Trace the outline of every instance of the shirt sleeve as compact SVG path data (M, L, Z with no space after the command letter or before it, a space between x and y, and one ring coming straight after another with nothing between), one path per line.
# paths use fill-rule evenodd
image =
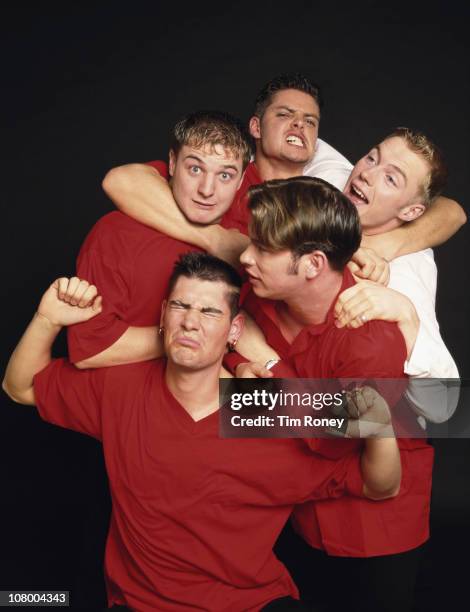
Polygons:
M153 160L155 161L150 161L146 162L146 165L148 165L156 169L161 176L167 180L169 179L168 165L164 161L158 160Z
M50 423L85 434L101 440L102 436L101 413L101 404L105 377L107 369L80 371L66 360L58 359L53 361L34 377L34 389L36 404L41 418Z
M408 381L403 371L403 365L406 358L406 345L402 335L395 323L380 321L371 321L362 327L347 331L335 349L339 352L333 377L340 379L358 379L361 384L368 385L376 389L387 402L390 408L394 408L402 398L407 388ZM347 389L348 380L344 381Z
M123 318L128 305L129 291L125 281L119 271L115 267L113 262L108 259L99 251L91 250L83 254L79 261L77 268L77 276L97 286L100 293L103 297L103 308L101 313L86 322L68 327L68 345L70 360L74 363L90 357L103 351L115 343L124 333L130 325Z
M314 158L305 166L303 174L325 180L340 190L344 188L353 167L349 161L335 149L324 141L318 138Z
M408 375L418 377L451 378L458 378L459 374L456 365L441 336L435 312L435 300L437 280L437 269L433 257L432 250L428 250L397 258L391 262L389 287L407 296L416 308L420 321L420 327L415 345L409 360L405 364L405 371Z
M414 304L420 320L420 326L415 345L409 360L405 362L405 373L411 377L410 383L406 395L414 412L432 422L441 423L449 419L455 411L459 397L459 384L451 385L436 379L458 379L459 373L456 365L441 336L435 312L435 300L437 281L437 270L431 249L427 250L397 258L391 262L389 287L406 295ZM427 378L436 380L422 380Z
M334 460L318 456L312 452L311 463L311 472L308 476L308 481L310 484L310 490L305 500L302 501L336 498L346 495L350 495L356 497L364 497L363 490L363 480L361 468L361 457L359 453L350 454Z
M71 326L67 329L69 354L70 360L74 363L98 354L113 345L124 333L130 325L124 320L130 305L130 277L132 276L131 261L125 262L118 252L121 242L115 235L114 240L109 236L113 229L99 223L92 231L82 248L77 263L77 276L97 286L99 292L103 299L102 312L88 321ZM122 244L122 251L126 252L126 247Z

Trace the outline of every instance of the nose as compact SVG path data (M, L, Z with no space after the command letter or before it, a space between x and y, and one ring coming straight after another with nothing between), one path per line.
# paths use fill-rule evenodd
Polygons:
M297 128L299 129L303 129L304 125L304 120L301 114L295 114L292 119L292 126Z
M246 249L242 253L240 256L240 261L243 266L247 267L252 266L255 264L255 260L253 256L253 250L251 242Z
M199 329L200 323L200 312L196 309L192 308L188 308L185 312L184 316L181 322L181 325L183 329L188 331L195 330Z
M370 186L372 184L375 168L376 167L368 167L366 166L361 170L360 175L361 180L363 180L366 184Z
M213 174L209 173L204 173L201 177L200 181L198 185L198 193L202 195L205 198L209 198L214 194L215 182L215 178Z

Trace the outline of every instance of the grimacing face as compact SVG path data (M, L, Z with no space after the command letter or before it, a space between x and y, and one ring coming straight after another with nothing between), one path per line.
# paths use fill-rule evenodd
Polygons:
M421 192L430 170L428 163L419 155L411 150L401 137L391 137L375 147L364 157L359 160L353 169L344 190L345 195L357 206L364 234L376 234L391 230L404 222L413 220L424 212L425 208L420 197Z
M262 118L254 117L250 120L250 132L257 142L257 149L264 157L292 163L297 163L302 167L313 158L317 139L320 116L319 106L313 97L302 91L294 89L286 89L278 92L274 95Z
M164 342L165 352L169 360L182 367L193 370L199 370L221 363L227 344L237 339L243 326L243 316L237 315L231 322L230 317L230 308L227 297L228 285L220 281L209 281L181 276L177 281L168 299L162 306L162 324L164 328Z
M241 181L243 172L242 158L237 158L221 145L210 146L199 148L183 145L177 155L170 151L169 171L171 178L171 187L176 203L187 219L191 222L203 225L215 224L219 221L231 205Z

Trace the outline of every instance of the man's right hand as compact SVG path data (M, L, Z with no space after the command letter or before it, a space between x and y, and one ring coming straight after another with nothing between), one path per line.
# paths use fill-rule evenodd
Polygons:
M48 320L53 326L66 326L87 321L101 312L102 308L102 297L98 295L98 290L94 285L90 285L87 281L75 277L69 278L62 277L54 281L43 296L39 305L37 313Z

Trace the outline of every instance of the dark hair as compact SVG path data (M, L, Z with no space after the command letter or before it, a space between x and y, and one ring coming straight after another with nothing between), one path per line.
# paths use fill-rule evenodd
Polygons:
M395 137L399 137L403 139L410 150L418 155L427 162L429 168L429 172L423 185L421 185L421 195L423 199L423 205L428 206L437 197L441 194L446 184L448 173L446 164L441 150L423 133L406 127L398 127L383 140L385 140Z
M174 266L173 271L169 280L168 291L168 296L175 287L177 281L181 276L214 282L224 282L228 287L226 294L226 298L230 308L231 316L231 320L235 317L239 309L239 298L242 281L240 276L236 270L228 263L218 258L206 253L196 252L190 252L180 256Z
M253 152L252 140L246 128L240 120L224 112L210 111L199 111L186 115L177 122L173 130L171 148L176 156L182 146L189 145L198 148L206 146L213 148L217 145L220 145L233 154L235 158L241 158L245 169L250 160Z
M287 179L272 180L251 188L249 194L249 207L251 211L250 236L256 242L268 250L276 252L287 249L292 251L294 263L303 255L318 250L324 253L333 269L341 271L360 245L361 237L360 221L356 208L343 193L322 179L307 177L295 177Z
M278 92L287 89L295 89L306 93L313 98L321 109L323 105L323 101L319 86L312 81L306 76L300 73L285 73L277 76L270 80L259 92L255 101L254 115L261 118L269 105L271 104L273 96Z

